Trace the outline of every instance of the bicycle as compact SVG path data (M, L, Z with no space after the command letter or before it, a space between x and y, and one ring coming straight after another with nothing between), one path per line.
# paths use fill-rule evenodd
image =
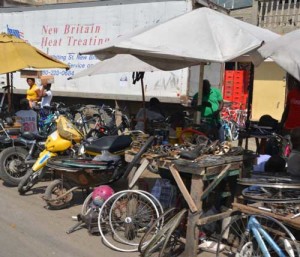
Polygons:
M216 257L217 257L229 254L234 256L247 257L253 256L260 257L281 256L298 257L300 252L299 249L299 244L289 229L276 219L267 216L259 215L253 215L241 214L230 217L231 221L222 231L218 241Z

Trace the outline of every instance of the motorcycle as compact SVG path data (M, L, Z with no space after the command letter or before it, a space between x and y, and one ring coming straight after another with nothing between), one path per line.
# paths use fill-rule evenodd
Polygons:
M66 207L71 204L73 197L73 191L80 188L85 189L105 184L110 184L121 178L125 173L127 166L125 160L125 151L132 144L132 139L130 135L116 135L114 136L105 136L82 145L81 153L92 155L96 156L93 158L74 158L76 159L54 158L50 159L47 164L48 168L53 170L60 178L53 181L47 186L43 198L46 202L49 209L61 209Z
M84 136L75 126L69 119L62 115L60 115L56 121L57 123L57 130L50 134L47 138L45 145L45 149L40 153L38 158L33 165L32 168L28 169L25 175L20 182L18 186L18 190L20 195L24 194L28 191L39 181L43 178L46 169L44 169L49 159L56 156L60 155L69 156L74 156L76 153L76 147L82 140Z
M32 166L39 153L44 150L45 141L47 137L29 132L25 132L11 142L12 145L3 150L0 154L0 175L2 179L7 185L12 186L17 186L25 175L29 166Z
M6 146L4 150L0 154L0 175L3 180L7 185L14 186L18 186L21 181L26 174L28 168L32 166L38 157L40 152L44 151L44 145L48 135L56 129L56 120L62 112L62 108L58 108L55 112L47 116L47 119L43 120L43 133L39 134L35 134L30 132L25 132L21 133L20 130L18 135L8 137L7 135L3 140ZM40 127L40 120L39 125ZM0 140L1 143L1 137Z

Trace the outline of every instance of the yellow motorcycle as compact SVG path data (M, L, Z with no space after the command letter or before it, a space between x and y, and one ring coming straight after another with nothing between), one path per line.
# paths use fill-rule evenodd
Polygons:
M50 158L60 155L72 156L76 151L74 147L80 143L84 137L82 133L77 129L73 123L64 116L60 115L57 120L57 130L50 134L47 139L45 143L45 150L42 151L34 164L31 169L28 170L23 178L20 182L18 188L19 194L23 195L28 191L44 176L45 172L44 168Z

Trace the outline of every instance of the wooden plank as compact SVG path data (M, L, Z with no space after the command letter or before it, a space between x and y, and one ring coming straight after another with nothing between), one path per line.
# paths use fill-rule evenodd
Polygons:
M186 241L185 250L182 256L187 257L193 257L197 256L199 237L199 230L197 224L198 221L200 216L200 212L193 213L189 210L188 218L186 234ZM198 210L202 210L202 202L200 198L201 193L202 195L204 185L202 180L200 176L194 175L192 176L191 187L191 192L190 194L192 198L195 203Z
M142 174L145 171L149 164L149 161L147 159L143 158L141 162L141 164L138 169L137 169L133 175L129 175L129 178L131 178L129 184L129 189L133 189L132 188L135 184L136 182Z
M198 226L204 225L209 223L214 222L219 220L224 219L230 216L234 211L233 210L229 210L227 211L213 215L212 215L205 217L199 219L197 223Z
M250 214L260 214L270 216L276 219L297 229L300 229L300 217L296 219L291 219L291 216L294 214L288 214L290 215L286 216L277 215L273 213L261 210L257 208L242 204L238 203L233 203L232 205L234 210L238 210L245 213Z
M170 168L169 168L176 182L178 187L187 203L192 213L199 211L198 210L195 203L192 198L187 189L180 176L178 171L173 164L172 166L171 164Z

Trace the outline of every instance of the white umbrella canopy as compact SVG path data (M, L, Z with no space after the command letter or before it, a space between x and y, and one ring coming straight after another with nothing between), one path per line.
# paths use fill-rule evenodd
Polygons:
M300 47L299 49L300 43L300 30L295 30L280 37L274 40L275 41L268 42L260 48L258 50L259 54L264 58L271 58L275 62L282 68L292 75L294 77L300 81Z
M118 38L98 49L82 53L83 54L94 54L100 59L110 58L117 54L131 54L148 63L162 70L173 70L196 65L203 62L225 62L252 51L260 47L263 42L267 42L275 39L280 36L266 29L263 29L207 8L200 8L167 21Z
M131 55L121 54L120 55L116 55L115 57L102 61L99 62L89 68L77 73L73 76L71 78L73 79L82 77L87 76L91 76L99 74L104 74L124 72L134 72L139 71L143 72L154 71L158 71L159 69L146 63L135 57Z

